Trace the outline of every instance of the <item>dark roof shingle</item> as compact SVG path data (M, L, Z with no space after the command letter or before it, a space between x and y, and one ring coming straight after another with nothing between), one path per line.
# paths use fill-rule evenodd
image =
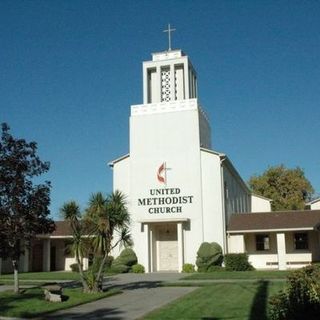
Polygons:
M68 236L72 235L72 232L70 224L68 221L55 221L56 228L55 231L49 236Z
M228 232L244 231L257 230L268 230L295 229L314 229L319 225L320 221L320 210L305 210L301 211L286 211L254 213L241 213L233 214L230 218L227 228Z

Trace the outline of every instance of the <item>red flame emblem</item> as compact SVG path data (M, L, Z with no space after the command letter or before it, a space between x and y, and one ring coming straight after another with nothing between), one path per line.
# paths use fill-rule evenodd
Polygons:
M164 184L166 183L166 179L165 175L166 171L166 166L165 162L163 163L162 163L158 169L157 174L157 178L159 182Z

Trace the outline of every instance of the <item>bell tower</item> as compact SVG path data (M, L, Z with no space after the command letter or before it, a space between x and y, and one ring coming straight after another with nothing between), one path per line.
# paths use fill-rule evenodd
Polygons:
M188 57L180 50L169 50L162 52L152 54L152 61L147 61L143 63L143 102L144 104L174 101L197 98L197 80L196 73Z

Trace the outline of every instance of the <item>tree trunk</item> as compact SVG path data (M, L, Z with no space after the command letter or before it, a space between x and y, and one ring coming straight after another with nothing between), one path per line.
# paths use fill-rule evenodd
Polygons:
M14 291L15 293L19 293L19 285L18 268L18 261L16 260L12 260L13 267L14 271Z
M96 282L94 287L94 291L99 292L97 291L102 291L103 274L103 270L106 260L108 256L108 252L105 252L104 256L99 267L98 274L97 272Z
M79 269L79 273L80 277L84 292L88 292L89 291L88 286L85 279L83 271L82 266L79 255L80 254L76 253L76 259Z

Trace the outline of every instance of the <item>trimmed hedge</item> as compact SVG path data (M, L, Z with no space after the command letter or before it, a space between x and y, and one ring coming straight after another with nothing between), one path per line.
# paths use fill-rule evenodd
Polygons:
M225 267L226 271L249 271L254 270L253 266L248 262L248 255L245 253L234 253L232 254L226 254L224 257Z
M214 242L213 243L203 242L200 246L199 251L198 249L196 263L199 272L207 272L210 267L213 266L221 266L223 259L222 249L220 245Z

